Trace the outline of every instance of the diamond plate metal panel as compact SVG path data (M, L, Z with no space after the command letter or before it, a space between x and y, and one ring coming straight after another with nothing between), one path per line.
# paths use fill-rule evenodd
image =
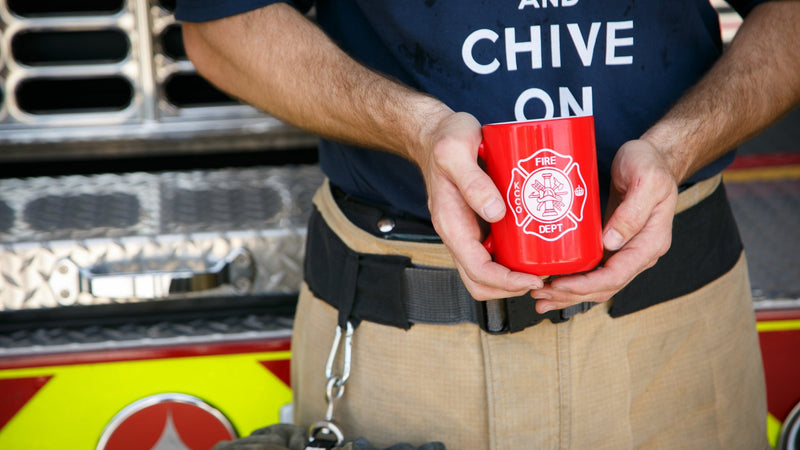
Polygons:
M74 299L52 290L49 283L59 260L67 257L78 266L98 274L120 273L124 274L186 271L203 272L215 265L234 249L245 248L252 256L256 273L249 294L295 293L301 282L306 220L310 211L312 194L323 178L317 167L293 166L184 172L149 173L0 180L0 238L0 311L26 310L69 306L148 301L141 298L102 298L83 292ZM169 297L240 295L234 286L224 284L201 293L187 293Z

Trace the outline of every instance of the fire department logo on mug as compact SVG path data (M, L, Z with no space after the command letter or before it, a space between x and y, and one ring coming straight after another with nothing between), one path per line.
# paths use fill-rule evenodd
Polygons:
M513 212L517 226L527 234L533 235L547 241L556 241L567 233L576 229L583 218L583 209L586 202L586 186L577 163L573 162L572 158L550 149L541 149L528 158L521 160L513 170L507 193L507 200Z

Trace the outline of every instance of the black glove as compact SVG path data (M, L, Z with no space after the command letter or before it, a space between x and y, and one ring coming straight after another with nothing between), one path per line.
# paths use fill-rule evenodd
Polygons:
M213 450L304 450L308 441L308 436L305 430L298 426L286 424L278 424L255 430L250 436L231 441L224 441L214 445ZM440 442L431 442L418 447L405 443L395 444L383 450L445 450L445 446ZM375 447L364 438L359 438L354 441L347 442L336 448L343 450L381 450Z

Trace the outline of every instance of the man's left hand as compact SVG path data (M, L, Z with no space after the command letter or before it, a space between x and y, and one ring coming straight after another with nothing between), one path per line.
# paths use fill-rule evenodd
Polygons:
M536 309L540 313L555 309L561 309L580 302L605 302L643 271L653 266L661 256L667 252L671 243L672 223L677 202L677 184L668 160L649 141L635 140L626 143L618 151L611 168L612 182L608 208L611 215L603 230L603 246L610 255L600 268L586 273L557 277L542 288L531 291L531 296L537 299Z

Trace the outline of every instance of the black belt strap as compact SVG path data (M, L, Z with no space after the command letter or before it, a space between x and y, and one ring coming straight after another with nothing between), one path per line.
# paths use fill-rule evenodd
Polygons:
M563 322L573 315L591 308L592 304L581 304L565 309L539 314L534 310L535 300L527 295L500 301L478 302L471 297L455 269L433 268L412 265L408 257L393 255L360 254L347 247L325 222L320 213L314 210L310 219L306 245L305 278L310 290L319 298L338 309L340 327L350 321L357 325L362 320L408 329L414 323L450 324L471 322L492 333L516 332L547 319L555 323Z

